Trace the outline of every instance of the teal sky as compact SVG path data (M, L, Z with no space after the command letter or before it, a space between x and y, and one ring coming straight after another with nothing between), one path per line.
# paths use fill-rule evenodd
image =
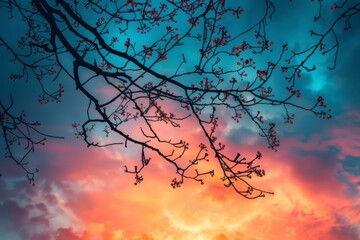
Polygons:
M55 91L60 83L64 85L65 91L60 103L38 104L38 97L42 92L38 81L32 75L28 81L10 81L10 74L21 70L18 64L11 62L13 56L4 46L0 46L0 102L8 104L12 95L14 102L13 112L26 111L29 120L41 122L41 130L66 139L48 139L45 146L39 148L29 156L30 168L39 168L35 187L29 186L22 170L8 158L4 158L4 140L0 139L0 234L6 240L35 239L106 239L118 228L123 239L185 239L195 233L186 228L174 227L168 218L177 219L168 212L177 197L192 192L197 201L212 201L208 208L201 205L197 206L186 199L178 206L203 214L204 218L198 221L196 217L184 216L174 210L185 226L187 222L197 222L200 230L200 223L212 221L209 216L218 210L224 219L230 218L229 205L236 203L250 207L257 207L263 211L272 217L275 225L259 230L257 239L266 239L283 224L272 211L278 207L293 226L300 239L358 239L360 235L360 219L356 215L360 210L359 197L360 193L360 64L360 13L351 18L352 29L344 31L342 21L335 28L339 44L336 68L331 71L327 68L333 65L334 54L314 54L306 66L316 65L317 69L311 72L302 72L295 86L301 91L301 98L290 100L305 106L311 106L321 95L332 110L333 118L328 121L317 118L311 113L294 109L290 111L296 115L294 124L284 124L284 108L261 106L254 109L265 113L265 119L276 122L281 143L278 153L267 150L266 141L258 136L258 129L244 118L239 124L230 119L227 110L222 111L221 130L218 134L229 146L230 151L242 151L251 156L258 150L264 150L264 160L261 164L269 172L269 181L266 176L260 183L281 194L267 197L264 201L265 210L260 206L262 199L249 204L227 192L223 198L219 197L223 192L210 180L209 185L193 187L192 183L173 193L169 183L173 173L166 173L172 168L157 160L144 174L146 187L133 189L133 177L123 174L124 164L133 163L137 155L137 148L110 148L106 150L88 149L81 139L76 139L71 124L85 122L86 116L87 99L76 90L74 82L63 73L54 83L50 78L41 80L49 91ZM310 1L276 1L272 20L267 22L267 38L274 43L271 52L255 55L245 52L241 54L243 58L253 57L258 68L277 58L282 45L288 43L289 51L285 54L305 49L318 38L310 35L310 29L323 33L345 8L359 3L355 0L347 1L344 8L332 10L333 1L322 1L322 16L315 26L313 18L318 12L318 3ZM166 55L167 60L155 65L154 70L171 77L181 62L183 53L187 61L178 72L192 71L199 58L200 41L189 39L183 45ZM118 35L118 27L114 24L111 29L108 41L113 36L120 38L114 47L124 51L127 37L136 44L136 49L143 49L142 45L150 45L166 32L165 24L145 35L140 34L133 28L127 30L125 35ZM265 1L242 1L241 6L244 10L240 18L242 25L232 19L224 18L223 23L231 34L257 21L264 8ZM24 24L18 16L9 20L6 8L0 6L0 36L18 50L17 41L25 31ZM280 70L275 72L268 84L279 98L286 96L284 75ZM217 224L207 235L199 230L196 234L214 239L235 239L237 232L228 228L223 232ZM161 134L187 137L191 141L202 141L190 121L179 133L161 132ZM178 28L179 34L190 28L186 14L179 14L177 23L168 25ZM118 209L116 201L123 201L124 205L144 210L144 223L138 223L142 218L131 213L130 208ZM151 211L147 204L155 198L151 188L158 190L155 209L165 209L163 213L150 218ZM220 55L221 66L225 68L236 68L236 57ZM189 86L193 84L198 85L201 75L174 78ZM91 90L105 99L111 94L99 83L92 85ZM90 235L95 219L103 226L104 235ZM234 45L247 41L254 41L252 32L234 40ZM98 19L98 15L86 13L82 16L94 25ZM294 196L283 196L285 182L289 188L294 187ZM60 60L71 68L71 57L65 54ZM99 127L93 137L104 140L104 134ZM123 60L111 55L108 59L120 65ZM261 220L252 219L249 214L249 222L254 222L254 226L261 226ZM325 202L318 216L314 212L321 202ZM81 200L93 208L86 210L81 205ZM131 127L140 125L138 121L125 130L137 132ZM123 193L114 197L112 187ZM309 224L302 220L300 216L309 216ZM158 54L154 52L154 58L147 60L148 67ZM178 115L185 114L184 109L176 109ZM329 38L326 42L330 46L334 39ZM302 235L308 231L312 238ZM227 0L229 7L235 2ZM226 77L227 83L231 77L229 73ZM249 79L255 75L249 71ZM199 26L194 32L201 32ZM214 238L223 235L228 238ZM84 71L84 76L92 74ZM175 105L165 105L173 109ZM151 184L146 185L146 178ZM344 1L334 1L339 4ZM295 58L294 63L300 60ZM140 73L135 71L134 76Z

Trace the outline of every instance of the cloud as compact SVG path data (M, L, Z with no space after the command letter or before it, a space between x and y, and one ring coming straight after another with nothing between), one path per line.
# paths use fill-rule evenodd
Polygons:
M254 179L256 184L270 190L275 191L275 195L252 201L246 201L222 185L218 175L206 182L205 186L188 181L180 189L172 190L169 183L172 177L167 168L158 167L158 159L154 158L154 162L144 173L145 181L135 188L131 176L122 174L124 161L131 160L127 154L100 148L87 149L81 141L72 142L58 141L50 143L42 151L42 157L38 159L40 171L36 187L29 186L26 182L18 180L15 173L11 173L12 180L0 182L0 212L7 216L0 226L5 226L1 230L6 232L8 239L20 239L24 236L34 239L76 240L99 239L193 239L283 239L324 239L335 240L342 234L350 239L358 236L360 204L356 202L359 192L348 193L348 185L357 187L358 177L357 166L353 160L358 156L357 137L358 114L350 112L338 117L340 122L347 118L346 124L329 123L329 130L323 126L316 131L309 131L307 138L300 138L295 133L283 138L283 144L278 152L264 151L264 158L260 162L268 170L265 178ZM245 149L240 151L244 156L251 157L258 150L259 146L250 144ZM230 141L227 146L229 152L239 152L237 141ZM15 229L21 223L22 231L15 234L7 232L11 229ZM298 128L307 130L299 121ZM192 140L196 142L198 137L195 133ZM339 170L344 178L339 177Z
M138 165L138 149L132 148L127 153L122 147L100 148L87 148L81 140L73 141L70 124L82 119L83 115L78 110L85 104L77 92L66 91L67 97L59 106L48 105L38 112L26 99L36 99L38 92L23 86L16 94L30 112L46 117L51 122L47 126L68 136L65 141L51 140L31 156L32 164L40 169L35 187L29 186L22 175L14 165L6 165L6 179L0 177L0 232L5 240L31 239L42 240L98 240L141 239L182 240L211 239L215 240L238 239L244 240L265 239L299 239L318 240L355 239L360 238L360 201L360 176L358 160L360 154L359 101L356 53L359 48L355 31L350 31L348 35L339 35L343 43L340 52L342 61L338 62L339 70L319 76L327 83L317 93L309 91L303 95L314 100L316 94L325 94L334 112L334 120L325 122L298 113L293 128L286 127L279 131L282 145L277 153L266 150L260 163L267 170L266 177L253 179L254 183L267 190L275 191L275 195L251 201L244 200L229 189L225 188L220 180L221 171L203 185L188 181L179 189L173 190L170 185L174 169L153 154L151 164L144 172L145 181L137 186L133 186L133 176L123 174L124 164ZM260 138L249 138L258 134L244 121L245 127L227 123L231 115L227 113L222 115L223 121L219 128L219 135L228 141L226 151L235 156L237 151L250 158L260 149L267 148ZM273 24L288 24L289 17L297 21L289 31L282 30L280 25L276 26L282 31L276 31L271 35L277 44L287 40L294 46L305 39L302 34L306 30L295 27L306 17L311 20L311 13L306 16L299 16L299 8L305 8L303 4L293 2L297 6L289 9L279 5L279 12ZM162 125L156 126L166 138L178 139L185 138L195 147L203 138L199 129L195 129L193 120L185 121L181 129L171 129ZM113 96L113 92L108 89L98 89L98 94ZM277 111L270 111L271 119L282 121ZM304 91L311 76L304 76ZM177 106L163 106L181 115L174 110ZM205 166L211 168L216 165L215 161ZM131 132L135 124L125 130ZM306 103L312 102L299 98Z
M55 235L55 239L58 240L81 240L84 238L77 236L77 235L73 233L72 228L60 228L56 231Z

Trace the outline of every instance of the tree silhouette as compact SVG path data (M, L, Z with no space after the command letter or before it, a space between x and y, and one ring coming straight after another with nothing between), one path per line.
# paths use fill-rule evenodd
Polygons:
M314 18L314 27L321 20L324 11L338 14L323 33L309 29L314 40L303 49L291 50L286 43L279 48L269 39L268 24L275 12L275 4L269 0L259 2L260 13L252 23L245 22L242 16L245 11L253 11L241 7L243 1L207 0L167 0L157 1L145 0L109 1L101 0L73 1L55 0L50 1L42 0L23 1L17 0L1 0L0 7L8 10L9 18L20 18L26 28L23 36L14 44L10 37L0 35L0 42L14 57L13 61L22 66L22 71L10 75L11 80L37 80L43 90L38 100L40 104L60 102L65 89L60 82L56 91L49 91L43 83L65 77L74 80L76 87L89 101L88 107L84 113L87 117L87 121L73 124L76 136L84 140L88 146L103 147L111 145L138 146L140 165L133 167L125 167L125 171L135 175L135 185L144 180L141 172L151 161L151 156L156 156L174 167L177 175L171 182L172 187L177 188L188 178L203 183L203 175L214 175L214 171L201 170L198 163L206 161L217 162L223 183L246 198L262 197L271 192L254 187L249 180L254 175L262 177L266 173L257 163L262 156L260 151L252 158L246 158L237 153L227 151L226 144L219 137L220 127L230 120L237 124L251 124L257 128L261 137L265 138L270 148L275 150L279 145L275 123L263 113L264 109L272 108L282 112L285 123L293 124L295 109L311 112L320 118L327 119L332 118L321 95L311 105L304 105L297 99L302 96L297 83L304 73L313 71L317 68L310 61L316 54L329 55L334 59L329 69L335 69L339 45L336 31L339 25L349 31L351 18L360 12L360 4L349 1L325 9L321 0L312 3L318 8L318 14ZM34 180L34 172L27 169L26 155L38 144L42 144L45 137L53 137L38 131L38 123L28 123L23 112L18 117L11 112L13 103L12 98L9 106L0 101L0 121L5 142L6 154L25 170L31 184ZM183 133L180 137L170 137L165 129L179 131L184 123L190 123L204 136L201 143L190 142ZM13 153L16 142L27 151L18 159ZM102 95L93 90L99 87L107 88L108 94ZM259 59L268 59L267 64L258 63ZM104 136L99 138L98 128L102 131Z

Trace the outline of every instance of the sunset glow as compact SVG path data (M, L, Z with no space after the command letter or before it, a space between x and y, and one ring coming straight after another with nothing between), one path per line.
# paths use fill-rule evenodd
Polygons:
M35 187L28 184L22 170L8 158L3 158L5 146L2 137L0 144L0 240L221 240L360 240L360 83L359 79L360 27L360 13L352 19L352 29L345 31L336 28L340 45L336 70L330 71L326 68L334 60L326 56L315 55L312 63L319 65L319 72L302 72L296 82L303 95L295 100L306 106L312 106L313 100L322 95L331 109L332 120L321 119L310 112L295 109L293 122L285 124L282 105L276 106L260 105L259 109L264 113L264 119L276 122L280 146L277 151L272 150L264 137L259 136L259 127L244 116L238 122L234 121L231 108L224 108L215 113L221 117L215 134L226 147L224 151L234 158L239 151L244 158L253 159L260 150L262 158L256 161L265 171L265 176L259 178L254 174L250 180L253 186L274 193L251 200L242 197L232 189L224 186L222 170L212 148L208 151L210 161L201 161L191 170L194 175L197 170L205 172L214 170L214 175L203 175L203 183L186 178L180 188L173 189L171 182L175 177L179 178L173 163L166 161L154 151L145 150L150 162L141 173L144 179L140 184L136 182L133 175L124 171L140 165L142 158L142 147L109 132L108 136L101 124L94 127L89 137L104 145L116 142L121 144L104 147L89 147L77 133L77 124L85 121L89 103L66 74L61 80L65 91L60 103L38 104L40 88L35 81L24 82L8 80L8 76L18 68L8 63L13 57L6 48L0 48L0 56L6 56L6 62L0 65L2 76L0 83L0 101L10 102L10 94L15 101L14 108L19 112L24 109L31 121L39 121L47 134L65 137L61 139L47 138L45 145L38 147L29 156L29 166L33 169L38 168L35 179ZM317 10L310 11L313 3L298 1L281 5L282 1L273 1L278 4L273 21L269 21L269 35L274 42L274 49L279 51L284 43L297 50L310 43L308 22L312 23ZM164 121L154 122L152 126L160 136L173 142L186 141L190 146L179 162L185 165L199 152L199 144L208 144L203 130L199 126L197 118L177 102L166 99L161 109L180 118L189 115L178 127ZM165 140L159 143L156 137L145 137L152 134L142 118L126 122L118 128L126 135L134 135L151 146L155 146L170 156L173 150ZM88 88L103 101L109 101L118 94L116 87L98 84L100 80ZM165 73L172 71L181 53L176 51L162 57L163 65L155 66ZM0 36L8 36L14 27L21 25L20 20L10 20L7 26L4 15L0 20ZM334 20L333 12L339 9L323 0L323 9L330 10L316 30L326 30L326 20ZM244 19L250 23L254 18L249 12L258 6L250 1L244 5ZM274 72L274 92L281 95L283 80ZM185 52L190 66L195 56L190 46ZM139 35L131 28L129 35L135 35L144 42L152 40ZM82 72L81 77L88 78L95 73ZM239 180L238 185L245 190L248 186ZM182 153L180 148L174 150L174 155ZM126 47L126 42L121 39L121 48ZM267 59L260 59L260 64L267 64ZM222 59L228 65L237 63ZM203 113L210 115L211 111L206 108ZM188 84L198 80L189 78ZM286 22L292 22L291 27L285 26ZM67 58L61 60L69 65ZM228 21L229 26L238 27ZM15 34L8 39L16 38ZM1 13L7 11L0 8Z

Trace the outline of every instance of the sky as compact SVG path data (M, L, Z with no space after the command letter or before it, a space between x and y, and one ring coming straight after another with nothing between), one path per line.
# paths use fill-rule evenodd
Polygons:
M336 70L328 71L327 66L331 65L331 57L316 56L312 61L318 66L316 71L303 74L299 87L302 92L301 103L308 104L319 95L323 96L333 115L331 120L322 120L310 113L297 110L294 124L288 125L281 124L278 131L281 143L277 152L268 149L263 139L257 136L251 127L243 123L235 124L225 119L220 133L231 151L240 151L243 156L251 157L260 149L262 153L261 165L266 171L266 177L253 179L253 183L276 194L253 200L243 198L221 183L219 174L205 179L204 186L188 180L178 189L174 189L169 185L174 176L173 169L156 157L143 172L145 181L135 186L133 176L124 172L124 165L137 161L138 148L127 150L119 146L104 148L88 148L82 140L76 138L72 123L83 121L86 113L87 101L76 89L71 79L62 79L65 90L61 103L42 105L38 103L39 87L36 81L11 81L8 76L18 67L9 61L12 57L4 47L0 48L1 63L0 100L7 103L11 94L15 101L14 112L26 111L28 119L42 122L42 130L65 139L50 139L29 156L30 167L39 169L34 186L29 185L23 171L7 158L3 158L3 139L1 139L0 184L0 237L5 240L35 239L78 240L126 239L131 240L159 239L176 240L204 239L219 240L236 239L243 240L268 239L272 240L295 239L360 240L360 94L360 67L358 57L360 50L360 13L352 19L352 30L342 31L342 25L336 30L340 44ZM273 19L268 24L269 35L277 46L287 42L290 49L300 49L310 44L309 27L319 5L310 1L296 1L284 4L277 3ZM7 20L6 14L2 14L0 24L0 36L10 39L17 39L19 34L14 27L21 29L21 22L15 19ZM333 3L323 2L324 16L318 27L319 31L327 28L340 9L331 10ZM189 121L181 127L182 134L194 143L204 139ZM250 22L257 18L253 13L258 6L249 1L244 3L244 23ZM268 116L280 122L282 118L276 110L268 110ZM164 67L165 71L171 71L171 55ZM99 94L107 94L106 89L100 89ZM357 2L349 0L349 5Z

